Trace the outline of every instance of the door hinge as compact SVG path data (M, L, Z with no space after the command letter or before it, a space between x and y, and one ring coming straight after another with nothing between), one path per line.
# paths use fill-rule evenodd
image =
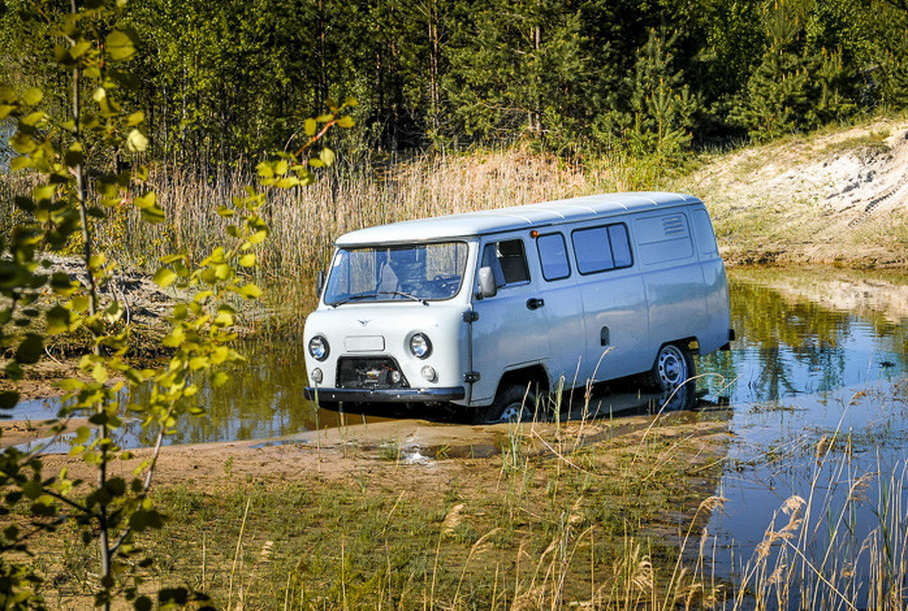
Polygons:
M480 372L468 372L464 375L464 379L466 383L474 383L478 382L481 378Z
M469 324L475 322L479 319L479 314L474 311L468 311L463 313L463 321Z

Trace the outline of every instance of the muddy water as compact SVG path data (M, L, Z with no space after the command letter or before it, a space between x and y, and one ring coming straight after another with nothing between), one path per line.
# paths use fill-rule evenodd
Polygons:
M730 404L733 427L751 429L755 414L776 413L788 425L830 429L836 426L856 426L869 416L867 410L845 410L845 420L840 424L841 409L826 407L837 393L855 387L887 388L908 375L908 276L872 276L862 273L822 269L805 271L737 270L730 271L733 325L738 335L732 350L698 358L700 407ZM470 414L427 409L412 411L396 407L386 411L340 414L318 408L302 399L306 379L302 342L276 345L250 342L242 348L249 361L223 388L201 390L198 400L208 413L185 421L186 426L169 441L178 443L266 439L347 424L376 422L390 418L419 418L445 423L469 423ZM616 383L597 389L594 407L603 415L648 412L659 397L640 394L633 384ZM16 407L16 418L37 419L52 416L57 405L34 400ZM575 394L577 416L582 410L581 392Z

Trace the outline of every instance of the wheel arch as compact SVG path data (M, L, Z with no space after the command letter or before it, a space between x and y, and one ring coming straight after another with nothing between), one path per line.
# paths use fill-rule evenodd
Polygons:
M497 397L502 392L511 386L521 386L525 388L528 384L536 384L535 390L540 394L547 393L550 385L548 373L545 367L541 364L536 364L507 371L502 376L498 383L495 396Z
M665 341L659 344L656 354L653 359L654 362L661 350L668 345L675 345L687 349L691 355L699 355L700 351L698 338L692 335L688 337Z

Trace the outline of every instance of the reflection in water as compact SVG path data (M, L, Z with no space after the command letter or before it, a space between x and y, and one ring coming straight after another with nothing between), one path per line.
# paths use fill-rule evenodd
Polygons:
M899 479L905 475L905 452L908 445L908 392L906 386L908 337L907 314L897 308L872 309L867 304L892 304L888 299L867 295L865 279L861 312L840 311L832 286L853 296L856 281L837 278L811 283L818 297L812 298L804 285L771 271L764 278L752 270L732 279L732 316L739 338L731 352L700 358L701 371L723 375L728 384L709 378L710 392L728 395L733 409L730 428L736 436L729 449L726 469L716 494L726 499L724 511L713 515L708 527L716 542L715 574L732 576L739 584L753 570L756 551L777 513L775 528L779 531L790 518L779 510L787 500L796 495L810 502L792 541L824 578L834 580L843 597L834 607L842 607L841 600L867 601L871 567L869 538L887 530L904 536L908 518L902 511L883 524L879 518L886 510L905 506L907 489ZM791 568L801 561L786 544L776 544L762 561L770 572L784 562ZM907 541L878 541L873 545L890 545L894 559L908 559ZM790 592L778 606L797 604L798 592ZM906 291L905 286L883 286L887 292ZM810 570L798 577L817 579ZM785 290L768 289L766 285L785 286Z
M168 438L168 444L178 444L223 441L267 439L309 431L384 419L355 414L344 414L320 409L303 398L303 390L307 382L302 344L285 343L277 344L257 341L247 341L239 348L248 360L247 364L233 372L228 382L221 387L212 388L200 380L200 390L195 398L198 405L204 407L206 414L186 418L178 432Z
M905 372L905 353L908 348L908 332L905 325L891 322L885 312L861 315L829 309L822 304L804 299L791 300L758 284L737 281L731 276L732 324L739 336L731 352L715 353L700 359L700 371L722 375L721 379L709 379L710 391L729 393L733 404L774 401L805 393L824 393L839 388L878 379L897 377ZM729 383L728 389L721 388L724 382Z

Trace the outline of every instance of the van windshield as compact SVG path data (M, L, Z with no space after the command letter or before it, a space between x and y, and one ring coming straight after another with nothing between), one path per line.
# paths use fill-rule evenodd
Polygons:
M324 300L326 304L335 306L350 302L415 300L422 302L451 299L459 292L466 264L468 247L465 242L445 242L441 243L399 245L384 247L339 248L332 264L325 292Z

